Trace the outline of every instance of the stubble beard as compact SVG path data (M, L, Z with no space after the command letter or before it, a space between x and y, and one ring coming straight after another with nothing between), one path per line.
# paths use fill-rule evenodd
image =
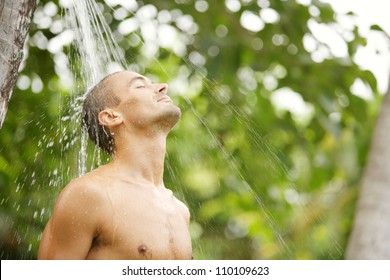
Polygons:
M149 131L153 134L162 132L168 134L176 124L179 120L181 116L181 109L172 103L159 112L152 115L154 116L147 116L140 118L138 118L132 121L133 126L137 129Z
M169 132L177 123L180 120L181 116L181 112L180 108L173 104L170 107L168 111L168 109L161 114L158 122L161 129L167 130Z

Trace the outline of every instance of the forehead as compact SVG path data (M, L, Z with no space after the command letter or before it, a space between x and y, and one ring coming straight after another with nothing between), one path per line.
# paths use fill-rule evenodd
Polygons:
M134 83L135 81L140 80L148 82L150 82L151 81L147 78L136 72L128 71L123 71L115 73L107 77L104 87L109 88L111 93L122 99L123 95L128 96L129 92L129 90Z
M113 84L122 85L126 84L127 85L133 81L136 80L141 79L148 80L147 78L136 72L128 71L122 71L112 75L108 80L108 82Z

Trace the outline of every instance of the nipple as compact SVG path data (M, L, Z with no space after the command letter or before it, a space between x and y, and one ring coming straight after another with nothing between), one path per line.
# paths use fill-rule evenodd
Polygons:
M144 244L143 244L139 246L138 249L139 254L142 255L143 258L148 259L152 259L152 250L148 250L150 249Z
M145 254L147 252L148 248L146 245L143 244L138 247L138 252L141 254Z

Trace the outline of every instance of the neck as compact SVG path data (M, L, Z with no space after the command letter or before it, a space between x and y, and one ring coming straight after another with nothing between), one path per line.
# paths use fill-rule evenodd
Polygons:
M145 183L150 183L155 186L158 187L163 185L163 180L164 162L166 150L166 140L167 134L162 132L152 134L126 134L125 137L117 137L116 142L116 151L113 157L112 165L114 165L119 174L117 175L121 176Z

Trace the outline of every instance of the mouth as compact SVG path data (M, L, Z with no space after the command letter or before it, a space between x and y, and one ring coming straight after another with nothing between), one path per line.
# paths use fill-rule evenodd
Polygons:
M157 100L157 102L166 101L172 102L172 100L170 99L171 98L166 95L165 95L161 97Z

